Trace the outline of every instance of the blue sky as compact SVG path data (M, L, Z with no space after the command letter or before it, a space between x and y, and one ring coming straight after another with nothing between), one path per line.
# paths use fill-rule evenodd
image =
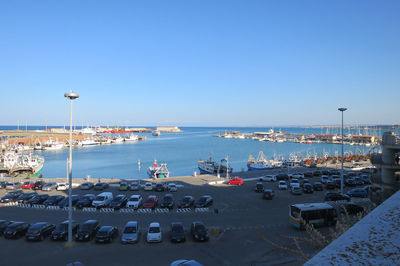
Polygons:
M2 114L0 124L64 125L69 123L68 103L62 95L71 88L82 96L74 102L74 122L79 125L169 125L192 126L266 126L338 124L341 118L337 108L343 105L349 109L344 115L347 124L399 123L400 45L400 1L167 1L50 1L0 1L0 82Z

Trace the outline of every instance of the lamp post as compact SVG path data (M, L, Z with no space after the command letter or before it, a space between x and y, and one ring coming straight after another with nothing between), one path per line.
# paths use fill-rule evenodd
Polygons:
M344 158L343 141L343 113L347 110L347 108L338 108L338 109L342 114L342 120L341 137L341 147L342 145L341 154L341 194L343 194L344 182L344 173L343 166Z
M69 189L68 194L69 198L68 207L68 245L71 245L72 241L72 197L71 199L72 193L72 141L73 143L72 136L72 101L75 99L79 98L79 95L70 90L69 94L68 92L63 95L70 100L70 128L69 149L69 164L68 175Z

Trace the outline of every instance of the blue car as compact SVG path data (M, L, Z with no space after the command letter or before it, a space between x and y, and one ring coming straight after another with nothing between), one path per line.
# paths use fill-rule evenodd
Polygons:
M353 189L347 192L346 194L351 197L359 197L364 198L368 197L368 191L364 190L366 189L360 188L357 188Z

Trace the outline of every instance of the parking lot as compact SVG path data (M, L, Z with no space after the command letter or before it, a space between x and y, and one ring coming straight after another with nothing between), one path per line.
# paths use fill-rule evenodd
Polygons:
M115 225L121 230L128 221L138 221L141 233L139 244L123 245L116 238L112 244L97 244L93 241L87 242L77 242L73 248L65 248L65 242L56 242L46 239L42 242L26 242L24 238L16 240L10 240L0 237L0 257L1 265L19 265L23 264L38 265L65 265L70 262L80 261L87 265L126 265L130 261L136 265L168 265L173 261L179 259L195 259L205 265L267 265L280 264L297 265L302 263L296 256L274 247L262 240L260 234L280 245L295 246L293 242L281 236L305 235L303 231L295 230L288 222L289 205L297 203L323 202L326 189L309 194L293 195L287 190L278 190L277 182L263 182L264 187L275 190L275 197L271 200L262 200L262 193L255 193L254 188L258 180L245 181L242 187L224 184L211 185L207 183L210 179L199 177L187 177L183 178L168 179L178 184L178 191L172 193L177 203L184 195L192 195L196 200L203 195L212 195L214 205L196 210L192 208L164 210L158 207L154 210L101 211L93 209L89 211L77 210L73 213L74 220L81 223L89 219L97 219L101 225ZM1 219L32 223L43 221L58 224L67 219L67 211L61 209L25 208L14 206L7 206L1 205ZM190 224L194 221L203 221L210 231L210 241L202 243L193 241L189 232ZM168 232L171 222L182 222L186 230L186 243L173 244L169 241ZM146 243L146 230L151 222L159 222L163 232L163 242L151 244ZM134 194L140 194L144 199L150 195L157 195L160 201L166 192L143 191L119 191L117 184L104 190L116 194L125 194L129 197ZM73 194L98 194L103 191L83 190L74 187ZM64 191L54 191L40 193L57 194L66 195ZM320 181L319 177L308 178L311 182ZM8 191L0 189L0 197ZM308 248L309 253L316 252Z

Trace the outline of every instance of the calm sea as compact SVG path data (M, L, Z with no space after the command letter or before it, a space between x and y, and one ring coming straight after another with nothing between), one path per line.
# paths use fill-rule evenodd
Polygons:
M301 144L289 142L280 143L262 142L249 139L232 139L218 138L213 135L222 133L226 130L231 131L236 130L243 132L267 131L271 128L229 128L183 127L183 133L163 133L158 137L147 134L138 134L147 136L147 140L138 142L76 148L73 149L73 178L82 178L89 175L93 178L147 178L147 168L156 160L160 163L167 163L171 176L192 175L194 171L198 171L196 162L200 159L207 159L211 154L217 162L229 155L230 165L237 171L245 170L247 161L250 154L256 157L260 150L271 159L274 155L288 157L290 153L317 153L328 152L334 154L341 151L341 146L333 144ZM41 151L37 153L45 157L45 164L43 171L43 177L65 177L67 173L66 163L68 156L68 148L58 151ZM275 128L275 131L298 133L305 133L326 134L326 130L307 128ZM360 152L366 153L372 148L363 146L353 146L345 145L345 151ZM331 135L340 132L337 130L330 130ZM27 129L43 129L43 127L29 127ZM10 129L16 127L8 127L2 126L0 129ZM140 168L138 163L140 160Z

